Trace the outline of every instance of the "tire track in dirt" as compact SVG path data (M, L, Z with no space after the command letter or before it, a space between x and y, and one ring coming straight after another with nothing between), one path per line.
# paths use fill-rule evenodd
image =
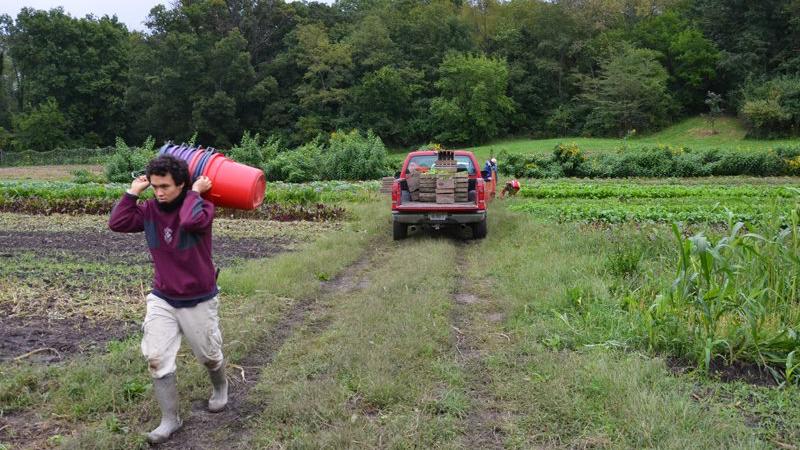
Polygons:
M456 343L457 359L464 371L468 386L468 394L471 401L471 407L466 418L465 432L462 437L462 448L503 449L502 413L490 391L488 377L481 348L481 339L473 317L477 314L480 322L498 322L501 315L478 312L486 301L468 290L469 284L466 276L468 265L465 254L475 242L458 242L455 259L456 271L456 287L453 297L454 305L451 319Z
M258 384L262 368L272 363L279 350L304 323L314 311L327 308L321 300L325 297L344 294L365 288L361 275L369 269L380 252L380 244L374 243L367 246L367 252L333 279L321 282L321 290L313 297L301 299L291 307L270 333L260 342L252 346L255 350L235 365L246 370L244 374L229 365L228 371L229 387L229 402L225 410L219 413L209 413L206 409L206 399L193 401L190 417L184 418L184 426L165 443L154 447L161 449L179 449L208 450L223 448L242 448L241 444L247 441L250 434L248 423L261 412L262 408L247 401L250 390ZM323 322L308 324L315 334L323 331L330 323ZM235 438L235 441L220 442L219 439Z

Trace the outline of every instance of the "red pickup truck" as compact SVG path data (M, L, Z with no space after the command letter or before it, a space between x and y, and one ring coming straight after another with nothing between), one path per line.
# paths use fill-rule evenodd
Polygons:
M436 167L437 151L416 151L408 154L403 164L402 169L394 181L392 188L392 208L393 238L397 240L406 238L409 226L428 225L436 229L446 226L471 227L474 239L484 238L487 234L487 200L490 196L486 189L488 185L481 176L480 168L474 155L468 151L453 151L458 171L466 171L468 175L468 201L464 202L443 203L412 201L406 178L414 170L424 172Z

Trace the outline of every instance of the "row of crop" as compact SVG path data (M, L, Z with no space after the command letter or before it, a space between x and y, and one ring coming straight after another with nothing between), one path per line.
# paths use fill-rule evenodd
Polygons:
M380 182L348 182L332 181L303 184L279 183L269 183L265 195L265 203L296 204L304 204L350 202L362 202L377 198ZM0 181L0 202L14 199L35 198L51 200L107 199L118 199L128 188L128 184L118 183L109 184L29 181ZM152 190L147 190L142 194L142 198L152 198Z
M745 197L788 198L797 196L797 189L785 186L722 185L679 185L668 184L652 185L609 183L585 183L552 182L548 183L534 183L524 185L518 195L526 198L547 199L570 198L593 199L618 198L641 198L646 199L669 198L705 197Z
M635 317L636 334L644 337L650 349L693 360L703 369L740 362L753 363L768 370L777 381L791 384L800 382L800 262L797 256L800 251L800 229L798 225L798 213L795 209L787 216L787 224L771 224L755 229L732 220L723 236L713 238L701 233L686 237L678 225L673 225L677 253L677 272L668 287L658 289L635 289L627 294L623 307ZM664 286L656 280L649 280L656 286Z
M518 202L508 206L512 210L527 213L537 218L562 222L595 222L612 223L635 222L666 222L707 223L716 224L727 223L730 219L746 222L764 222L774 217L787 216L793 205L789 202L781 201L738 199L734 198L722 199L709 198L691 202L681 201L647 201L639 202L608 200L597 201L593 200L580 201L536 200Z
M740 175L773 176L800 175L800 147L772 149L748 152L730 149L693 150L685 147L665 146L620 149L616 152L587 153L574 144L558 144L551 155L529 155L501 153L498 157L500 161L499 169L502 174L516 177L533 178L585 177L594 178L733 176Z
M25 198L0 198L0 212L8 212L37 215L63 214L76 215L105 215L109 214L116 200L101 198L83 198L79 199L27 197ZM220 209L217 213L218 216L263 220L288 221L324 221L341 220L346 217L346 210L341 206L321 204L266 203L252 211L245 211Z

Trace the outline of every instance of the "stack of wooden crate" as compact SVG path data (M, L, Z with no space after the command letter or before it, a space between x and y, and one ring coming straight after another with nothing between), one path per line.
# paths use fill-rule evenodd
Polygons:
M420 193L419 188L420 172L413 171L406 176L406 182L410 196L412 201L419 201L419 195Z
M437 179L437 175L429 173L421 173L419 176L419 188L418 201L425 202L432 202L436 201Z
M436 180L436 203L455 203L455 173L438 173Z
M455 202L468 202L468 189L469 177L467 172L457 172L454 176L454 196Z
M383 193L391 193L393 182L394 184L394 177L388 176L390 177L383 177L381 180L381 185L380 192Z

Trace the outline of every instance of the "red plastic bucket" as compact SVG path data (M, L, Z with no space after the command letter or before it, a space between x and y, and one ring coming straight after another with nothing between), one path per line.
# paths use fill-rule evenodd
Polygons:
M212 183L212 189L203 196L217 206L248 210L256 209L263 201L266 185L265 177L263 171L228 159L223 155L218 153L213 155L206 163L202 174L209 177Z

